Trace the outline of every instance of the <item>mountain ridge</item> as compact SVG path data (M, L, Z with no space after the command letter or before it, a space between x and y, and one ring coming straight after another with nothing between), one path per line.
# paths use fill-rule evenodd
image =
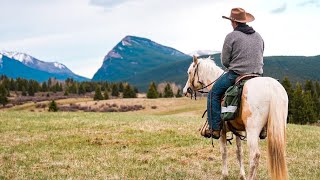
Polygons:
M135 74L142 72L157 66L161 64L183 59L189 58L189 56L173 48L159 44L149 39L135 36L126 36L104 57L103 64L95 74L91 80L97 81L104 80L113 81L117 81L131 77L135 76Z
M68 78L72 78L78 81L86 81L90 79L75 74L63 64L58 62L48 62L37 59L32 56L25 53L18 52L4 51L2 51L4 50L0 51L1 59L1 69L0 73L9 77L19 77L41 81L43 81L43 77L35 76L30 76L25 73L19 72L18 69L29 70L27 71L31 74L43 74L43 76L48 78L53 77L55 77L60 80L64 80ZM22 64L16 63L6 63L5 67L3 63L3 57L7 57L6 61L10 60L13 61L17 61L21 63ZM23 64L25 66L29 68L26 68L22 67ZM15 71L15 74L10 73ZM18 68L14 66L18 66L20 68ZM38 72L40 71L44 72L42 73Z

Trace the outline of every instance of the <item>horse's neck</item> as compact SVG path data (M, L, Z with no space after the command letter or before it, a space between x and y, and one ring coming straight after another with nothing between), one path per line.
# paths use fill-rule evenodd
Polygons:
M213 62L209 64L204 64L205 67L202 69L204 70L201 76L201 77L205 78L203 80L206 85L207 85L213 82L219 78L223 73L223 70L215 64ZM207 88L210 89L212 88L212 85L211 85Z

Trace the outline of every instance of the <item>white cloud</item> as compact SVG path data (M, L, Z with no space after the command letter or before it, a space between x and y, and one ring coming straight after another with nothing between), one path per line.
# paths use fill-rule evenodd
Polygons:
M282 4L280 7L278 7L276 8L271 11L271 13L276 13L274 14L280 13L284 13L286 11L287 7L287 3Z
M114 6L118 6L124 3L129 2L131 1L127 0L90 0L90 4L96 6L98 6L109 9L113 8Z

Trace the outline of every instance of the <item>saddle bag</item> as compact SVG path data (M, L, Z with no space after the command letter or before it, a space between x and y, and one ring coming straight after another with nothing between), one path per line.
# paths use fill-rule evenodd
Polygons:
M237 117L239 113L239 109L241 100L242 91L245 81L243 81L238 84L232 86L228 88L223 99L223 102L221 108L221 120L224 121L233 120Z

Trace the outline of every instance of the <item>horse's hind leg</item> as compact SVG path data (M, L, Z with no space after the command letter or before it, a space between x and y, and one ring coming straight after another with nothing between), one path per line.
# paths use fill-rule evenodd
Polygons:
M250 180L254 180L257 179L256 177L259 163L260 153L258 145L259 132L251 131L247 131L247 142L249 149L250 153L249 154L249 166L250 166L248 179Z
M220 150L222 157L222 164L223 162L222 169L222 174L223 178L227 178L228 174L227 159L227 152L226 135L226 131L223 129L221 133L221 136L219 140L220 140Z
M246 179L245 176L245 172L243 164L243 151L241 141L242 140L238 137L236 137L237 151L236 150L237 154L237 158L239 162L240 168L240 179L244 180Z

